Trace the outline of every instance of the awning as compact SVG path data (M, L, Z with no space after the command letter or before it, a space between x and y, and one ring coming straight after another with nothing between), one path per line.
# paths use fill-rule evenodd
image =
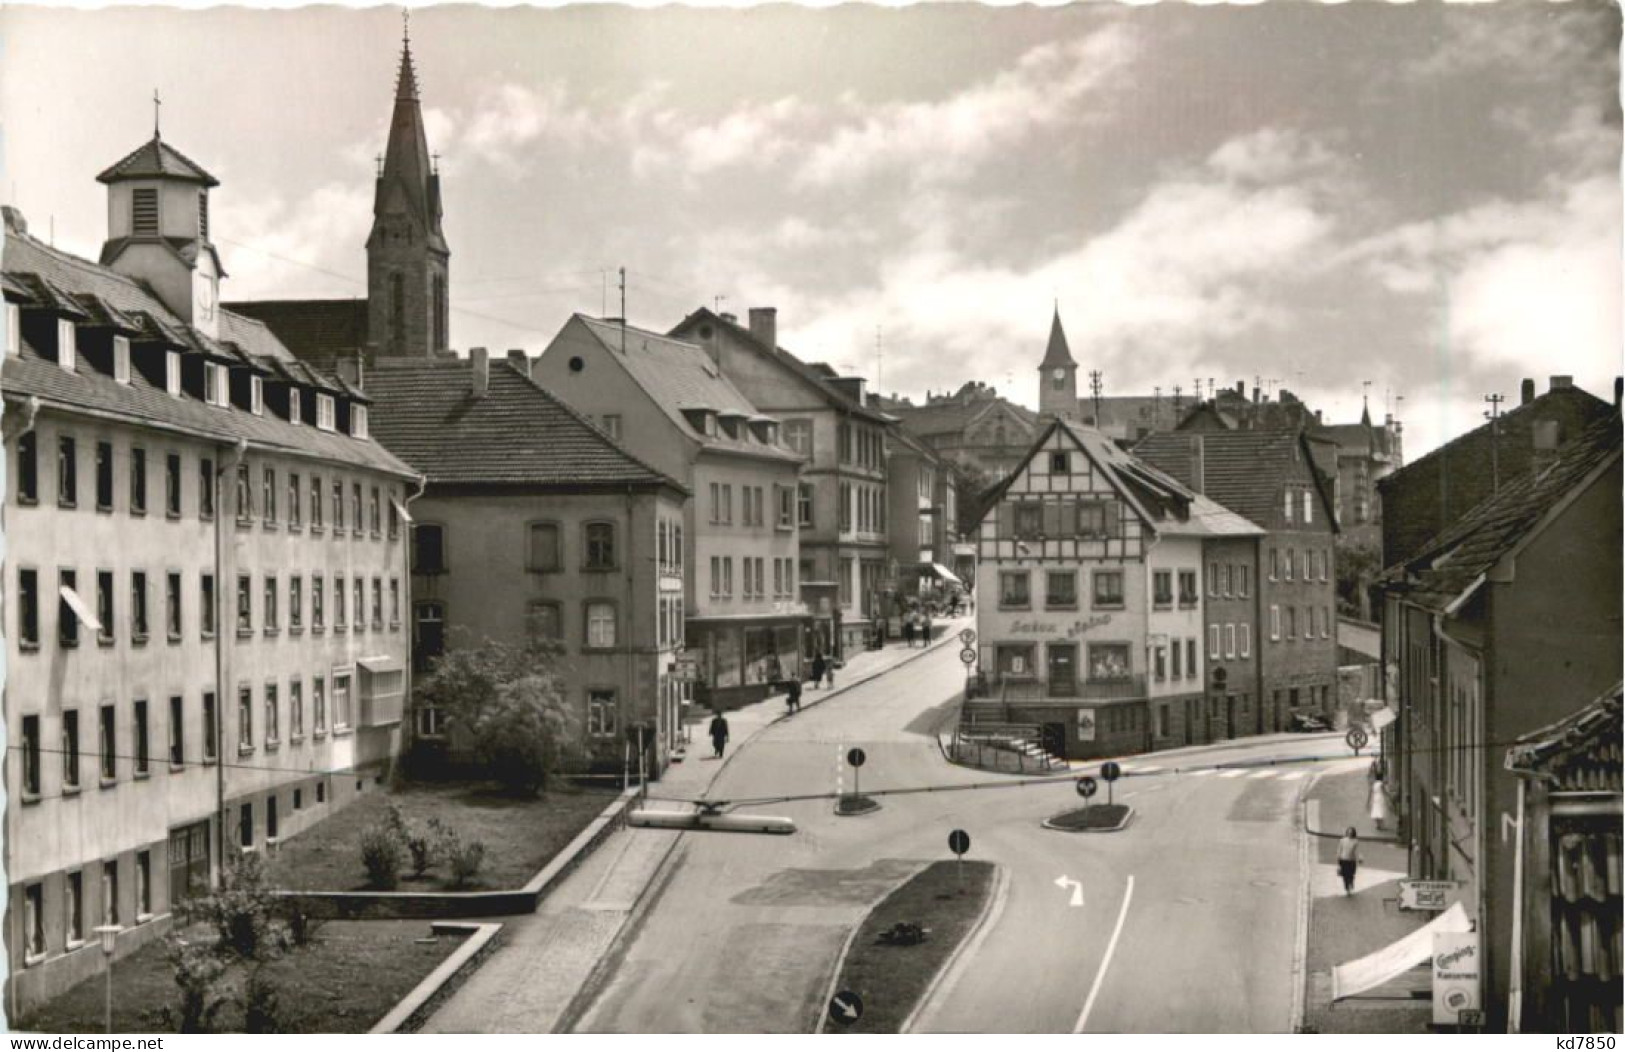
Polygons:
M404 667L401 658L391 655L376 655L357 658L356 663L359 667L373 674L385 673L399 671Z
M923 568L928 570L938 577L950 583L964 587L963 582L959 577L946 567L939 563L931 563L925 565Z
M89 607L73 588L66 586L60 586L59 591L62 600L66 602L80 621L94 632L101 633L104 629Z
M399 499L391 498L391 502L397 513L408 525L414 521L403 503Z
M1433 937L1435 933L1463 933L1472 930L1472 924L1459 900L1433 921L1398 941L1369 955L1333 969L1332 997L1334 1001L1354 996L1390 981L1410 969L1429 961L1433 955Z

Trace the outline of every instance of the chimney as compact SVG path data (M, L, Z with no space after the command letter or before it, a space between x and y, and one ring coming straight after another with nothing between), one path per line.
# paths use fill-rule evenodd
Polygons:
M829 380L830 384L847 397L860 405L868 404L865 389L865 377L836 377Z
M1260 403L1261 393L1260 386L1254 385L1252 389L1252 401L1255 405Z
M339 378L352 385L361 388L363 383L362 368L362 353L358 350L351 356L340 356L335 359L336 372Z
M529 357L523 349L509 349L507 353L508 362L515 370L528 377L532 371Z
M1236 388L1237 395L1242 401L1246 401L1246 388L1245 381L1238 381Z
M7 231L19 235L27 235L27 225L26 220L22 212L13 205L0 206L0 215L3 215L4 227Z
M1550 391L1569 389L1574 386L1572 375L1554 375L1550 377Z
M1529 405L1536 397L1535 390L1535 381L1531 378L1524 378L1521 383L1521 396L1520 405L1523 406Z
M472 398L482 398L486 396L489 390L489 363L487 347L473 347L470 352L470 360L472 364Z
M1616 377L1614 384L1614 391L1613 404L1616 412L1620 410L1622 399L1622 395L1625 395L1625 377Z
M1203 437L1199 434L1192 434L1190 438L1190 447L1192 468L1190 482L1192 489L1199 494L1205 492L1205 455Z
M776 307L749 308L749 329L753 336L770 348L777 348L776 319Z

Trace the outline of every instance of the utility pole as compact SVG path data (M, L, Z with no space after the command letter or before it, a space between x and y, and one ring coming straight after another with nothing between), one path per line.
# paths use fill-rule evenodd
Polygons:
M623 265L619 270L620 316L620 350L624 357L626 346L626 269Z
M1182 408L1182 388L1179 384L1172 387L1173 401L1173 408L1177 418Z
M1155 386L1154 389L1152 423L1153 430L1160 430L1161 386Z
M1500 393L1485 395L1484 400L1491 407L1482 414L1492 423L1490 431L1492 470L1492 494L1498 491L1499 478L1498 473L1498 422L1500 415L1500 405L1506 399Z
M1100 401L1103 384L1103 373L1099 370L1091 370L1090 375L1090 388L1092 397L1094 414L1094 425L1098 430L1102 425L1100 407Z

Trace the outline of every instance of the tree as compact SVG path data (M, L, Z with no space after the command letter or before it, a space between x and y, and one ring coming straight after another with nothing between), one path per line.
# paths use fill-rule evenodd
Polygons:
M1340 609L1363 620L1371 621L1370 590L1377 576L1383 568L1381 554L1377 547L1368 543L1359 543L1339 537L1335 546L1337 591Z
M951 460L949 464L956 490L958 519L956 526L961 537L969 538L979 526L981 517L986 509L986 494L999 480L976 462L968 460Z
M450 725L460 727L467 733L476 758L493 779L515 794L536 795L547 783L576 741L575 722L557 666L560 648L531 631L525 644L516 645L486 639L476 645L453 647L440 656L419 688L420 700L444 713Z

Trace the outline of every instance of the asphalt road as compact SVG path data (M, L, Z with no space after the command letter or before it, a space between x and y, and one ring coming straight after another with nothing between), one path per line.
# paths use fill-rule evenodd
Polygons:
M1129 831L1113 834L1068 834L1041 829L1042 819L1079 803L1070 783L1008 788L1011 778L949 766L934 741L964 675L953 647L946 647L763 732L731 762L711 792L712 799L762 800L739 809L792 816L799 828L792 837L715 833L686 833L577 1030L589 1032L805 1032L815 1025L840 948L870 906L925 862L948 856L947 833L961 827L972 836L971 857L997 861L1009 872L1009 892L975 949L961 958L917 1021L920 1030L950 1032L1284 1032L1289 1026L1300 873L1292 808L1314 765L1194 774L1171 769L1341 750L1325 738L1148 756L1124 763L1132 771L1115 789L1138 813ZM767 798L834 791L845 751L856 744L867 752L861 790L996 783L1001 787L881 797L883 810L864 817L836 818L830 801L769 802ZM1055 884L1063 876L1081 884L1081 906L1072 887Z

